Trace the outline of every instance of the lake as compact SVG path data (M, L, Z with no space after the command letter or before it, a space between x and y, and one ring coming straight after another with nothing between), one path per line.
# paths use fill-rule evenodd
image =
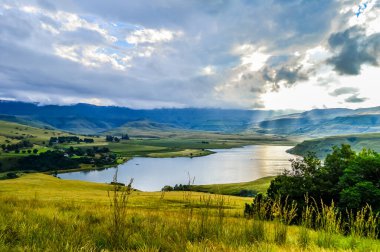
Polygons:
M65 179L107 183L111 182L117 168L118 170L118 181L124 183L134 178L133 187L144 191L159 191L164 185L187 184L189 180L188 174L195 179L194 184L213 184L243 182L251 181L260 178L273 175L277 175L285 169L290 168L290 164L289 159L296 157L285 152L293 146L282 146L254 145L239 148L211 150L217 153L210 155L201 157L189 158L185 157L169 158L157 158L137 157L117 167L98 170L74 172L59 174L60 178Z

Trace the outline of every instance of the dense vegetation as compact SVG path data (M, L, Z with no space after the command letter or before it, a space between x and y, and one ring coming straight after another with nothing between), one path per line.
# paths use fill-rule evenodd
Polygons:
M117 165L117 158L116 154L110 153L110 150L106 147L98 148L100 147L95 147L84 150L80 148L76 148L70 147L69 149L63 150L58 150L48 151L41 153L37 155L30 155L19 159L18 164L13 170L40 171L56 171L64 169L74 169L80 167L81 164L91 164L97 167L107 165Z
M30 141L26 140L23 140L19 142L14 144L2 144L1 147L4 152L17 151L18 151L23 148L29 148L33 147L33 145Z
M329 225L332 230L346 234L353 234L358 233L376 238L379 234L380 228L379 218L380 214L380 154L373 151L364 149L358 153L354 152L348 144L340 147L334 147L332 153L327 156L323 163L312 154L307 155L302 159L292 160L292 169L275 178L271 183L267 192L267 196L258 195L255 199L253 204L246 204L245 211L246 216L269 220L274 219L280 213L288 224L292 223L304 225L309 228L319 228ZM280 210L275 206L280 205Z
M304 196L307 194L311 197L317 200L321 199L326 203L333 201L338 204L338 207L343 210L348 209L359 210L367 204L371 205L376 212L380 211L380 201L378 200L380 196L380 155L375 151L364 149L358 153L354 152L349 145L341 145L341 147L334 147L332 153L327 156L323 163L312 154L307 155L304 159L297 159L292 161L292 171L286 171L280 176L273 180L268 190L268 196L274 198L278 195L286 196L289 200L294 201L301 205L304 201Z
M55 144L72 143L78 143L82 142L89 143L94 143L94 139L90 138L85 138L81 139L80 137L76 136L60 136L58 137L51 137L49 141L49 143L50 145Z

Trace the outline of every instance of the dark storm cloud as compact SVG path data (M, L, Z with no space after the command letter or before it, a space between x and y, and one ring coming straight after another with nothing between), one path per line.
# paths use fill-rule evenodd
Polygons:
M360 74L361 67L365 64L374 66L378 66L378 60L380 53L380 33L376 33L369 36L366 36L364 29L357 26L354 26L342 32L335 33L330 36L328 41L331 48L334 51L335 55L327 60L328 63L334 66L334 68L339 74L356 75Z
M282 66L278 69L274 69L264 68L262 71L263 78L267 81L277 84L282 81L284 81L285 85L286 86L290 86L300 81L304 81L308 80L308 78L307 74L302 71L302 66L295 67L295 68L287 66Z

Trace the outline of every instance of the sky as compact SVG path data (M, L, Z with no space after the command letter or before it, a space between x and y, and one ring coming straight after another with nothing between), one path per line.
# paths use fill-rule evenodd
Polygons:
M291 109L302 110L339 107L354 108L380 106L380 0L353 1L347 0L207 0L79 0L9 0L0 0L0 99L33 102L41 104L64 104L87 103L98 105L112 105L136 108L165 108L204 107L252 109Z

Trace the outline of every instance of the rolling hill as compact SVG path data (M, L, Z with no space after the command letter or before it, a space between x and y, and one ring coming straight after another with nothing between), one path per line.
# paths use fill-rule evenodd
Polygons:
M331 153L332 147L337 146L343 144L350 144L354 151L359 151L364 148L371 149L380 152L380 133L371 133L367 134L358 134L335 136L308 140L301 142L287 152L298 155L303 156L308 152L312 152L316 153L319 158L324 158L327 154Z

